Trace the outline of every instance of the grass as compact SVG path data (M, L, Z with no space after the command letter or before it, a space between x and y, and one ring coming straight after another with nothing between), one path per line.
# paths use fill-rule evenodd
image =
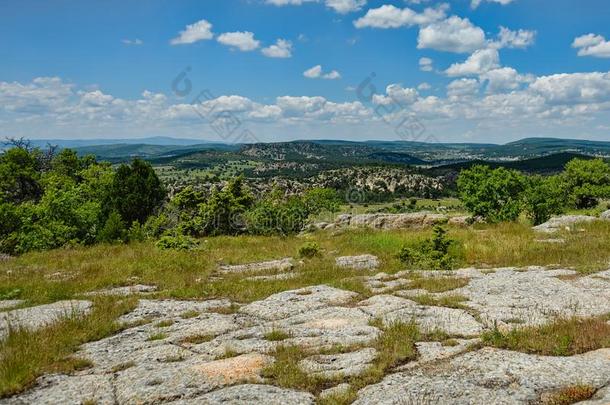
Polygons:
M422 305L431 306L438 306L452 308L463 309L468 308L462 304L462 303L468 300L468 298L462 295L457 294L455 295L448 295L439 297L435 297L428 294L424 294L408 298Z
M412 280L408 287L412 289L424 289L430 292L437 293L449 291L466 286L470 280L466 278L448 277L419 277Z
M170 320L164 320L159 322L154 326L161 328L172 326L175 322L176 321Z
M78 347L85 342L97 340L117 332L122 328L116 321L119 316L133 310L138 301L134 298L96 297L93 300L93 310L87 315L74 315L36 331L30 331L23 329L15 329L10 331L8 337L0 343L0 398L20 392L34 382L37 377L43 373L57 371L67 373L89 365L86 361L71 357Z
M544 405L568 405L591 399L597 390L593 387L588 385L574 385L562 389L548 395L540 402Z
M287 339L291 337L291 334L278 329L274 329L264 334L264 338L269 341L282 341Z
M194 335L188 336L184 338L180 341L180 343L185 344L190 344L195 345L203 343L208 342L214 339L215 335L205 334L197 334L199 335Z
M155 333L150 335L147 339L147 341L151 341L162 340L168 337L168 335L164 333L158 332L160 333Z
M573 318L558 319L546 325L517 328L505 333L496 330L482 334L483 343L489 346L532 354L559 356L569 356L603 348L610 347L610 325L604 319L598 318Z
M194 318L200 315L201 314L197 311L193 310L190 310L186 311L181 314L180 315L181 318L185 319L189 319Z

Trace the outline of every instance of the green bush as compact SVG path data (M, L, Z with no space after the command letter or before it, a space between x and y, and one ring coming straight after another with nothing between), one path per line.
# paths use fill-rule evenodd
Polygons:
M553 176L547 177L535 176L530 178L528 184L524 197L524 205L525 211L529 219L536 225L543 223L549 220L552 215L564 213L567 205L567 196L562 186L562 180L560 176Z
M108 243L120 243L125 241L127 237L127 231L124 223L119 213L114 210L108 217L103 227L100 231L98 235L98 241Z
M409 246L404 246L399 252L398 257L402 262L410 266L425 270L448 270L453 269L460 265L463 253L461 244L456 240L447 237L447 230L438 225L433 228L433 237L414 244Z
M307 242L298 248L298 256L300 257L307 258L311 258L319 255L320 253L320 246L315 242Z
M610 197L610 166L601 159L584 160L582 159L574 159L566 164L565 169L561 176L563 180L565 189L571 203L575 208L582 209L593 208L597 206L600 198L605 198Z
M194 239L188 236L181 235L171 236L167 235L162 237L157 241L156 246L161 249L190 250L198 247L198 242Z

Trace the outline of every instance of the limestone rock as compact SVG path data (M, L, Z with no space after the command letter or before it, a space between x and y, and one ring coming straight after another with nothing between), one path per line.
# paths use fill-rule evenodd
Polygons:
M102 290L94 291L84 294L86 296L107 296L111 295L122 296L126 296L136 294L151 293L157 290L156 286L137 284L139 285L134 285L121 287L111 288Z
M245 264L235 265L224 265L219 267L219 271L222 273L241 273L261 271L275 270L284 271L289 270L293 268L293 258L283 258L283 259L261 262Z
M355 352L326 355L317 355L309 357L299 362L299 366L306 372L314 376L326 378L334 378L344 376L355 376L364 373L375 358L377 354L376 350L371 348L366 348Z
M31 330L35 330L48 325L68 316L85 314L89 312L92 305L89 301L70 300L68 301L60 301L53 303L32 307L17 309L5 312L0 312L0 340L9 334L9 327L14 328L23 328Z
M0 300L0 311L5 310L11 309L25 303L25 301L23 300Z
M576 224L581 223L591 222L597 220L598 218L592 216L580 215L565 215L551 218L550 220L533 228L535 231L547 233L553 233L563 229L572 227Z
M336 226L347 227L361 227L379 229L397 229L420 228L446 222L449 218L445 215L426 212L414 212L416 213L396 214L385 214L381 213L371 214L360 214L356 215L344 214L338 216L335 222Z
M379 267L379 260L376 256L368 254L363 255L355 256L344 256L336 258L336 265L340 267L344 267L349 268L360 270L370 270L375 269Z
M608 220L610 220L610 210L607 210L600 214L600 218Z
M250 404L281 405L287 404L302 405L314 405L315 399L310 393L287 389L283 389L272 385L254 384L243 384L217 390L203 395L193 399L183 399L170 403L176 405L211 405L215 404L234 405Z

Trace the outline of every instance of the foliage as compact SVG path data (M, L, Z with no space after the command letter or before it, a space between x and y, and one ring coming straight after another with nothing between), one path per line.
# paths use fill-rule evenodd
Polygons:
M447 237L447 230L438 225L433 228L433 237L422 241L414 245L408 246L403 246L398 255L400 260L408 265L422 269L441 270L447 270L452 269L459 265L459 245L457 241Z
M198 245L197 241L190 237L181 235L173 236L166 235L162 237L156 242L156 246L161 249L189 250L197 247Z
M492 169L488 166L476 165L470 169L464 170L460 173L457 182L459 192L464 205L473 215L483 217L489 222L513 221L519 216L522 206L522 194L525 189L526 183L525 177L517 171L503 168Z
M320 254L320 247L318 243L314 242L307 242L305 243L299 247L298 252L299 257L310 258L314 257Z
M565 170L562 174L565 189L572 205L579 209L590 208L595 207L598 203L598 199L606 197L610 197L610 165L606 163L601 159L585 160L575 159L566 164Z
M532 176L529 180L524 196L524 205L525 211L529 219L536 225L546 222L554 215L563 213L567 205L567 201L566 194L563 188L562 179L560 176L541 177L542 176Z
M103 227L100 231L98 235L98 241L102 242L111 243L119 243L125 241L127 236L127 231L125 227L125 224L118 212L112 211L108 217Z

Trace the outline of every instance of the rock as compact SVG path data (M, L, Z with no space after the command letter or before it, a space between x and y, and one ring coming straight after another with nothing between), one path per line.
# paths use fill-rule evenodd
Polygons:
M241 313L248 314L266 320L278 320L331 305L339 305L349 303L357 294L353 292L341 290L323 285L319 285L295 290L281 292L273 295L261 301L257 301L240 308Z
M610 210L607 210L600 214L600 218L608 220L610 220Z
M223 273L240 273L261 271L278 270L282 271L291 270L293 267L293 258L284 258L284 259L253 263L237 265L224 265L219 267L219 271Z
M448 218L446 215L426 212L414 212L416 213L398 214L385 214L381 213L371 214L363 214L353 215L347 214L339 215L335 221L336 225L342 227L362 227L378 229L397 229L420 228L435 225L435 224L447 222Z
M548 233L553 233L566 228L566 227L570 228L576 224L581 223L591 222L597 220L598 218L590 216L582 215L565 215L563 216L553 217L548 221L532 228L536 231Z
M282 280L286 280L291 279L296 277L298 275L295 273L277 273L279 274L269 275L264 275L247 277L246 280L255 281L265 281Z
M389 375L380 382L360 390L354 404L361 405L374 403L379 405L408 403L419 404L449 403L458 405L475 404L523 404L538 403L540 394L578 383L599 388L610 384L610 349L603 349L571 357L547 357L489 348L485 348L478 351L464 353L446 361Z
M126 296L136 294L151 293L157 290L157 286L146 285L142 285L138 284L138 285L119 287L101 290L89 292L83 295L88 296L107 296L111 295L122 296Z
M322 399L326 399L330 397L342 395L346 393L350 390L350 385L347 383L342 383L334 387L324 390L319 394L319 398Z
M306 372L316 377L329 378L327 379L338 378L344 376L354 376L359 375L366 371L377 355L377 350L370 348L354 351L356 352L326 355L317 355L309 357L299 362L300 368Z
M119 322L128 323L139 322L152 319L165 319L180 318L181 315L187 312L203 313L215 310L230 308L231 302L226 299L201 301L158 300L154 300L140 299L136 308L131 312L120 317Z
M111 375L84 375L72 376L55 374L43 376L37 379L34 387L25 393L9 399L5 400L0 399L0 404L5 405L24 405L28 404L53 405L59 404L66 405L79 405L87 403L93 403L103 405L110 405L115 403Z
M360 270L370 270L375 269L379 267L379 260L376 256L368 254L363 255L355 256L344 256L336 258L336 265L340 267L345 267Z
M561 244L563 244L567 241L565 239L561 238L550 238L548 239L536 239L535 242L540 243Z
M9 254L4 254L0 253L0 262L4 262L13 259L13 256L7 255Z
M24 328L30 330L36 330L55 322L62 318L74 315L81 315L86 314L90 311L92 304L88 301L69 300L71 301L60 301L50 304L18 309L0 313L0 340L7 336L9 332L9 328Z
M272 385L252 384L243 384L217 390L203 395L193 399L183 399L170 403L176 405L211 405L215 404L234 405L250 404L279 405L289 404L300 405L315 405L315 399L311 393L304 392L288 389L283 389Z
M586 401L578 402L578 405L606 405L610 404L610 385L597 391L593 397Z
M18 300L0 300L0 311L5 310L11 309L18 306L26 302L24 300L20 300L16 299Z
M469 350L473 346L480 342L480 339L453 339L456 345L444 345L440 342L417 342L416 345L418 356L417 361L410 362L398 368L397 371L402 371L413 368L420 367L424 364L444 359Z

